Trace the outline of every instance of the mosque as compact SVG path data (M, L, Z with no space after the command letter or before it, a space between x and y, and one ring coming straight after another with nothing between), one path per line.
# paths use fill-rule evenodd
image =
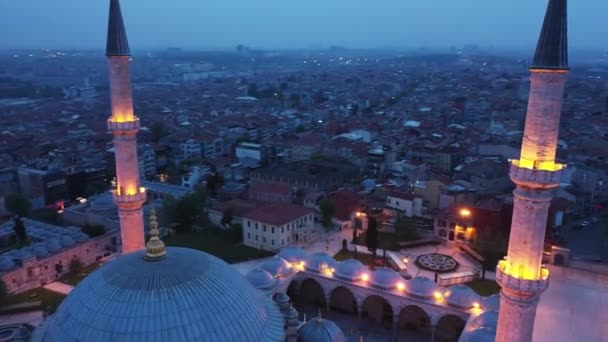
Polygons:
M136 152L136 135L140 120L133 114L129 70L129 49L118 0L111 0L106 56L110 61L112 114L107 126L115 135L118 186L113 196L120 209L123 255L92 273L75 288L52 315L35 332L31 340L49 342L91 341L301 341L308 342L345 341L345 335L336 324L320 316L305 320L294 307L290 296L303 296L318 304L388 323L397 337L402 327L409 326L429 334L431 340L447 336L463 341L531 341L536 307L540 295L548 285L548 272L539 262L547 212L543 209L555 180L563 166L554 163L557 128L567 64L566 25L566 0L550 0L534 62L530 102L521 159L512 163L511 176L518 186L513 228L508 255L497 267L497 279L503 290L500 296L480 297L467 286L459 285L446 288L437 285L433 280L421 277L406 280L390 268L370 270L356 260L336 261L326 253L308 254L295 247L288 247L244 276L224 261L203 252L186 248L166 247L159 236L157 219L153 211L150 217L150 240L144 245L142 204L145 198L145 189L139 186Z

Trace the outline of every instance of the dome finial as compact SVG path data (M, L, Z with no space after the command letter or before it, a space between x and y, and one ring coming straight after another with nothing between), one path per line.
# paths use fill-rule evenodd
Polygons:
M146 253L145 258L150 261L154 261L162 259L166 256L166 251L164 243L159 237L160 233L158 229L158 224L155 210L152 209L149 216L150 222L150 233L151 237L146 246Z

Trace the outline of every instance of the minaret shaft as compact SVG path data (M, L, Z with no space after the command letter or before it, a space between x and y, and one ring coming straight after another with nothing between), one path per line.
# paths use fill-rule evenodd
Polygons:
M146 199L146 191L140 185L136 135L140 126L139 119L134 115L131 85L130 64L128 44L118 0L110 0L110 14L108 30L108 39L106 55L108 59L110 72L110 89L112 114L108 121L108 128L114 136L117 188L113 191L115 201L119 209L119 213L123 254L129 253L141 250L145 248L143 216L142 207Z
M546 227L553 189L559 186L560 176L565 165L556 163L556 156L561 110L567 71L567 35L566 0L549 0L548 8L531 70L531 85L520 159L512 161L510 167L510 177L516 185L512 222L507 256L496 267L496 279L502 289L500 309L496 337L496 342L532 342L537 307L541 294L547 289L549 282L549 272L542 264Z

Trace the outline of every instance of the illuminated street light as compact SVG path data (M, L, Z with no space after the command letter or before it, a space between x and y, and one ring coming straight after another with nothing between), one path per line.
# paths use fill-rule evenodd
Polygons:
M471 216L471 211L468 209L464 208L460 210L460 215L464 217L468 217Z

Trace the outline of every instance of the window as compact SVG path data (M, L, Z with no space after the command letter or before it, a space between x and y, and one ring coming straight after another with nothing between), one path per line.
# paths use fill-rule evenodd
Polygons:
M399 206L399 201L396 201L396 205Z
M284 239L281 239L281 245L284 245Z
M274 246L274 239L271 240L271 245Z
M258 240L258 235L255 235L255 240L258 241L259 239Z
M251 238L251 234L249 233L247 233L248 240L249 239Z
M445 238L447 235L447 233L445 229L441 229L440 231L439 229L439 236Z
M274 234L275 233L275 229L273 226L271 229L271 234Z
M281 233L284 233L284 228L286 227L281 227Z
M263 242L265 243L267 241L265 236L264 238L263 236Z
M255 226L256 231L258 228L258 224L256 221Z
M263 232L266 232L266 225L263 225Z
M250 227L251 225L251 223L248 219L247 224L247 226Z
M392 199L388 198L388 203L391 204L391 200Z

